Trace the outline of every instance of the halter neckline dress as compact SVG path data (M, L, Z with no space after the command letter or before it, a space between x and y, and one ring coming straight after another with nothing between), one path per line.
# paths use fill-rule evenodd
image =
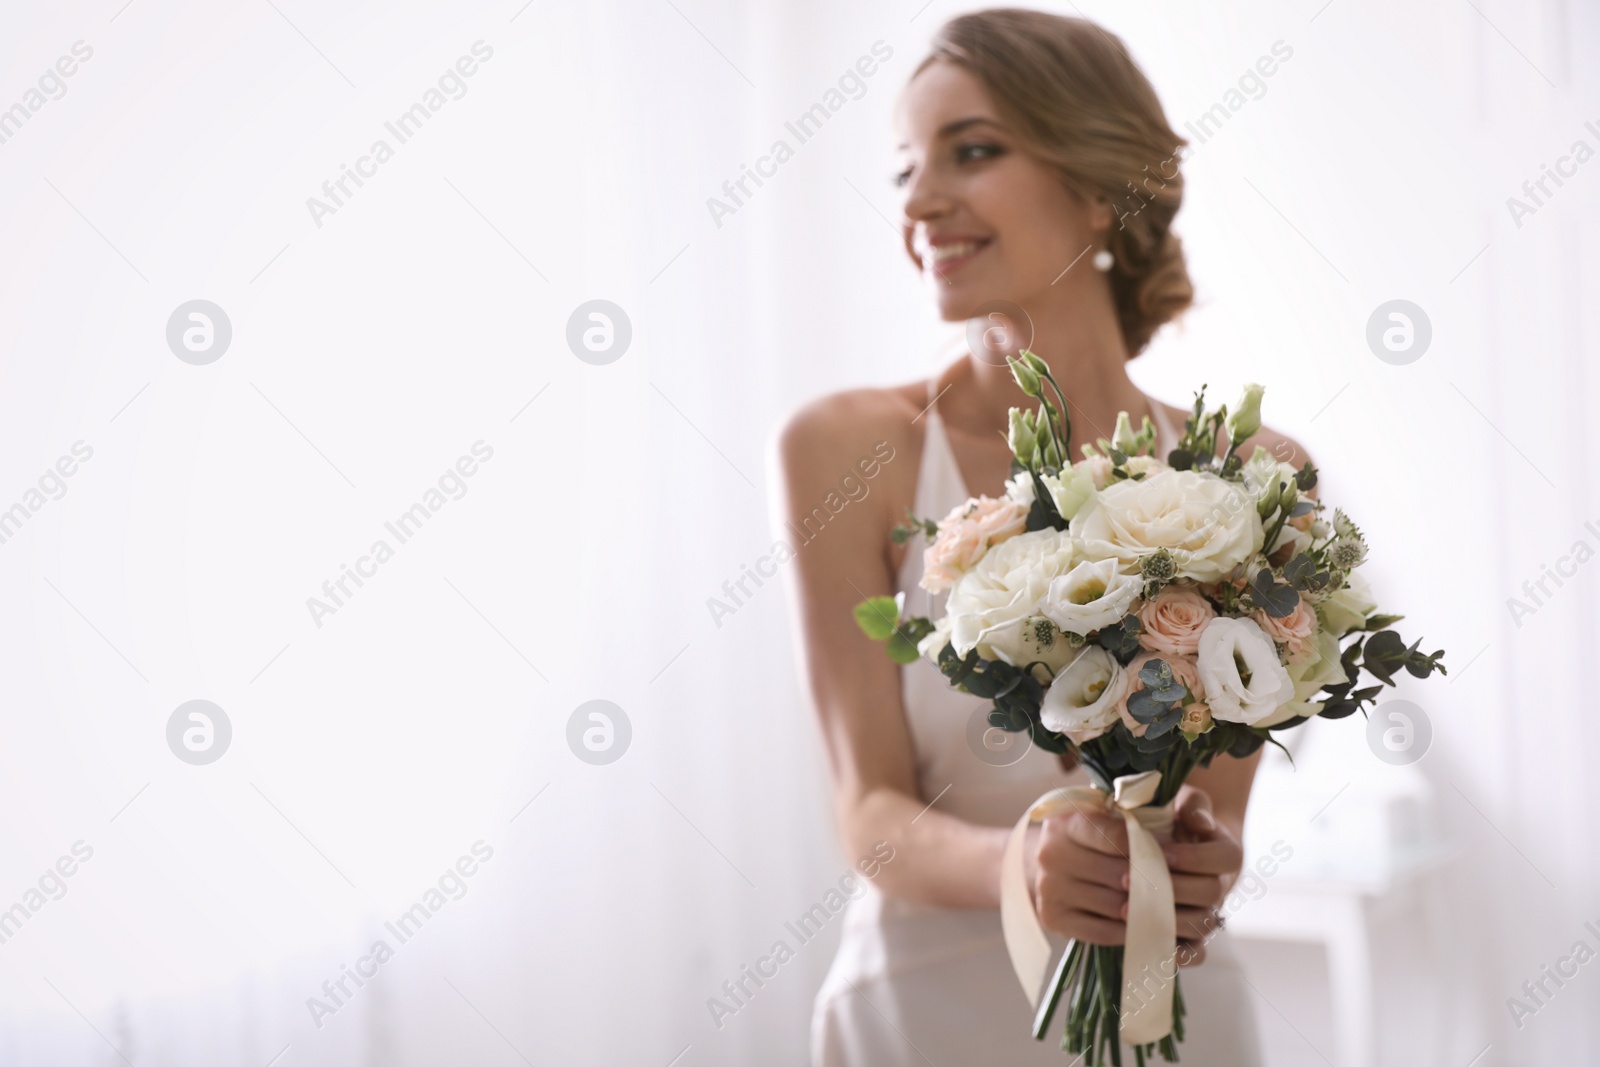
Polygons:
M1031 1038L1032 1014L1007 955L997 910L942 908L887 895L867 881L865 893L844 912L840 947L815 1001L811 1030L813 1067L924 1067L928 1064L1067 1067L1071 1059L1059 1049L1062 1019L1058 1014L1045 1041ZM934 665L923 658L901 668L902 702L912 741L920 793L944 813L987 826L1010 827L1039 795L1052 788L1089 782L1082 768L1064 771L1056 755L1026 746L1021 736L999 751L984 746L989 702L953 689ZM1181 971L1187 1013L1180 1055L1184 1067L1257 1067L1260 1060L1252 996L1225 930L1208 942L1206 962ZM940 518L970 497L937 409L932 380L913 511L918 517ZM899 567L894 588L904 594L908 613L942 616L944 598L921 590L922 552L913 544ZM1178 438L1164 409L1153 403L1159 455L1171 449ZM1066 943L1052 935L1058 950Z

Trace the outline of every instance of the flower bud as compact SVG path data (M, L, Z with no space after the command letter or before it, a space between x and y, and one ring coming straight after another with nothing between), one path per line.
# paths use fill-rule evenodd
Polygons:
M1025 394L1031 397L1040 396L1040 382L1038 374L1031 368L1025 360L1009 357L1007 361L1016 382Z
M1299 490L1293 478L1280 482L1280 494L1278 503L1280 508L1285 511L1291 511L1299 499Z
M1021 354L1022 358L1026 360L1030 368L1038 375L1043 376L1049 373L1049 368L1047 363L1035 353L1027 349L1022 349Z
M1280 497L1282 482L1274 480L1264 489L1258 501L1258 513L1264 521L1277 509Z
M1037 463L1037 432L1031 413L1018 408L1010 408L1010 423L1008 442L1015 456L1024 468L1032 469Z
M1118 415L1112 439L1113 446L1127 455L1134 455L1137 451L1138 440L1133 430L1130 417L1126 411L1121 411Z
M1241 443L1258 432L1261 426L1260 408L1264 387L1256 383L1247 383L1241 396L1228 418L1227 423L1230 441L1236 444Z

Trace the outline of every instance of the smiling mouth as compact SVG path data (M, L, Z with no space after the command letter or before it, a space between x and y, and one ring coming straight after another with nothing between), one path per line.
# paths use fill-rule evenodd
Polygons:
M943 278L963 266L990 243L990 239L956 241L929 247L924 254L924 261L930 269Z

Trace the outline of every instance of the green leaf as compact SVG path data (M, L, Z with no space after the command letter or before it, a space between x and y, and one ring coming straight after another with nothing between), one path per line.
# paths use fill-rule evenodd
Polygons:
M1318 717L1324 719L1340 719L1353 714L1360 706L1358 702L1347 700L1343 701L1331 701L1327 702L1324 709Z
M1393 686L1393 673L1405 663L1408 657L1408 652L1401 637L1394 630L1383 630L1368 637L1362 660L1362 667L1385 684Z
M894 598L890 596L875 596L860 602L853 611L854 618L861 630L872 640L888 640L895 633L899 620L899 608Z
M1251 733L1242 733L1227 749L1229 755L1239 759L1246 758L1256 752L1264 743L1264 737Z
M1143 631L1138 616L1130 613L1123 618L1119 624L1102 628L1098 633L1098 643L1113 654L1122 665L1127 665L1139 650L1138 636Z
M1252 582L1252 595L1255 603L1273 617L1278 618L1286 617L1293 612L1299 601L1299 595L1292 586L1277 582L1269 569L1265 567L1259 570Z
M1362 627L1366 631L1372 632L1381 631L1406 617L1396 614L1380 614L1376 613L1367 617Z
M1284 565L1283 571L1285 579L1294 589L1307 592L1316 592L1328 586L1331 581L1331 573L1326 570L1318 570L1316 561L1303 552L1299 552Z
M919 654L915 643L909 639L903 630L896 630L889 639L885 649L893 662L904 665L915 662L918 658Z

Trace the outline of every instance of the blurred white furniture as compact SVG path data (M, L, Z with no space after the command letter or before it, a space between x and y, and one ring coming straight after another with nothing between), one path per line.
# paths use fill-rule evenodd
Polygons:
M1341 1067L1374 1067L1385 1062L1376 1038L1379 968L1423 964L1417 959L1384 960L1380 931L1402 929L1418 934L1426 957L1438 959L1444 942L1437 908L1428 906L1430 880L1455 854L1434 828L1432 788L1416 768L1368 764L1348 758L1326 765L1357 774L1342 780L1311 773L1304 760L1298 774L1279 757L1262 761L1244 842L1247 868L1287 844L1293 853L1247 895L1250 884L1241 881L1239 905L1226 911L1228 927L1239 939L1320 944L1326 950L1332 1015L1338 1050L1317 1050ZM1272 998L1272 989L1257 989L1264 998Z

